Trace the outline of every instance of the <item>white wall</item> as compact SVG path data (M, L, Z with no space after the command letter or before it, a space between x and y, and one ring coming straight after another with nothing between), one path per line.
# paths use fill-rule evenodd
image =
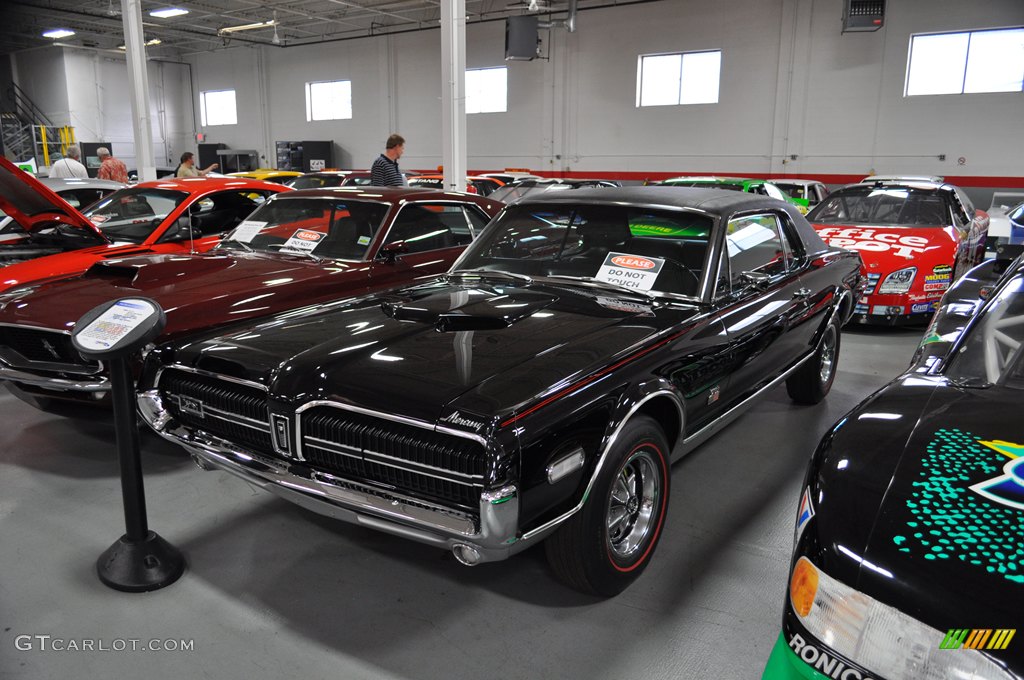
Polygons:
M65 78L63 49L49 47L49 48L28 50L12 55L13 80L21 89L52 121L56 125L67 125L69 120L69 103Z
M843 0L732 0L724 4L692 0L667 0L580 12L575 34L559 29L541 32L546 60L509 63L509 112L501 114L475 114L467 118L469 169L498 169L509 166L552 172L601 173L718 173L859 174L873 171L1020 178L1019 150L1024 147L1024 98L1018 93L904 98L902 94L909 37L913 33L1024 25L1024 3L1020 0L903 0L889 3L884 29L873 33L840 34ZM440 164L441 31L434 30L298 47L236 47L192 56L195 98L202 90L236 89L239 124L204 128L210 142L223 142L236 149L257 149L272 167L275 140L334 140L338 167L366 167L381 150L387 134L396 130L408 139L403 168L432 168ZM720 103L712 105L635 108L637 58L642 53L723 49ZM330 79L353 81L353 119L310 123L305 121L304 82ZM190 142L191 126L199 128L197 100L192 125L185 118L190 101L182 71L155 105L170 113L163 140L172 159ZM130 139L126 86L104 67L97 82L103 88L97 108L105 136ZM503 65L504 22L491 22L467 27L467 68ZM85 75L68 77L71 114L87 117L97 97ZM38 50L25 54L35 71L53 72L52 55ZM61 97L40 81L31 85L60 112Z
M133 136L127 66L124 57L91 50L51 47L17 54L14 61L18 84L55 124L75 126L76 140L90 142L103 141L112 143L114 154L130 167L135 166L135 144ZM191 89L188 74L190 65L151 61L148 65L154 152L157 165L175 165L182 151L191 149L193 136Z
M1024 25L1024 3L1019 0L990 0L965 3L954 0L921 0L887 3L886 28L874 33L838 35L839 0L802 0L801 5L810 5L812 20L809 33L798 35L798 41L810 43L810 68L805 81L796 85L804 91L793 98L793 108L802 107L800 125L793 125L790 152L802 155L789 171L860 172L910 172L948 175L1021 176L1020 149L1024 148L1024 97L1019 93L1004 93L903 97L910 34ZM939 161L938 154L946 154L946 161ZM956 163L961 156L966 164Z
M1019 93L903 98L908 39L912 33L1024 24L1024 1L990 0L968 3L951 0L908 0L890 5L882 31L841 35L842 0L733 0L728 3L667 0L580 12L575 34L559 29L541 32L548 61L509 62L509 112L503 113L468 116L468 167L481 170L514 166L546 171L856 174L874 171L996 176L1021 175L1018 153L1024 146L1024 101ZM239 99L239 125L207 128L210 141L223 141L236 148L256 148L270 158L274 139L333 139L343 152L334 162L342 167L364 167L378 154L388 132L398 131L408 139L404 168L432 168L440 162L440 31L423 32L291 48L235 48L195 57L197 90L236 87ZM723 49L720 103L713 105L636 108L636 59L641 53ZM353 80L354 117L351 121L305 122L303 82L335 78ZM467 27L468 68L501 65L503 61L504 23L495 22ZM260 103L260 93L267 93L265 109Z

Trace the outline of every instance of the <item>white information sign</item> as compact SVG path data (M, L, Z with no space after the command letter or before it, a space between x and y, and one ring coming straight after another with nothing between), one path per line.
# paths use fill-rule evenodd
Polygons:
M665 259L643 257L624 253L609 252L607 256L595 278L602 281L642 291L650 291L653 287L658 275L664 266Z
M231 239L239 242L248 243L268 224L264 221L245 220L239 224L231 235Z
M310 159L310 172L316 172L323 171L326 167L326 159Z
M110 348L122 340L142 323L157 313L156 308L151 304L143 300L121 300L108 309L85 328L76 334L76 342L83 348L91 350L102 350Z
M281 248L281 252L286 252L303 254L307 254L311 253L325 236L325 234L320 232L304 229L300 229L295 232Z

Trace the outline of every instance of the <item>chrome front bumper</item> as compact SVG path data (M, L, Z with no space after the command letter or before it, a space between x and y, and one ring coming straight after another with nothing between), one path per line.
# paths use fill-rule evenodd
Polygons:
M107 392L110 388L109 378L104 374L84 375L80 378L75 379L48 377L15 369L0 363L0 381L9 381L44 388L55 391L96 392Z
M517 538L519 501L515 487L481 497L479 519L409 497L376 489L310 469L301 463L274 458L244 450L231 443L202 431L183 426L164 408L158 391L150 390L137 394L139 411L147 423L161 436L186 448L201 468L224 470L289 501L320 514L452 551L466 564L503 560L527 546Z

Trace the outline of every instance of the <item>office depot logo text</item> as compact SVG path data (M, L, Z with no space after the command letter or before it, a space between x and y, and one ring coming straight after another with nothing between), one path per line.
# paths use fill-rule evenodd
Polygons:
M856 250L875 252L885 252L892 251L895 256L911 257L915 254L923 252L927 249L928 239L923 237L861 228L824 228L817 230L818 234L832 246Z

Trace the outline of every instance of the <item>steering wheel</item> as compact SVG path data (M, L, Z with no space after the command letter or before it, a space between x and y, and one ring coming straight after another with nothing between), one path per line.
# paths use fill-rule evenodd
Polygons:
M672 258L663 257L667 266L670 264L676 269L692 277L695 285L694 294L699 293L700 285L700 278L698 274L681 262Z

